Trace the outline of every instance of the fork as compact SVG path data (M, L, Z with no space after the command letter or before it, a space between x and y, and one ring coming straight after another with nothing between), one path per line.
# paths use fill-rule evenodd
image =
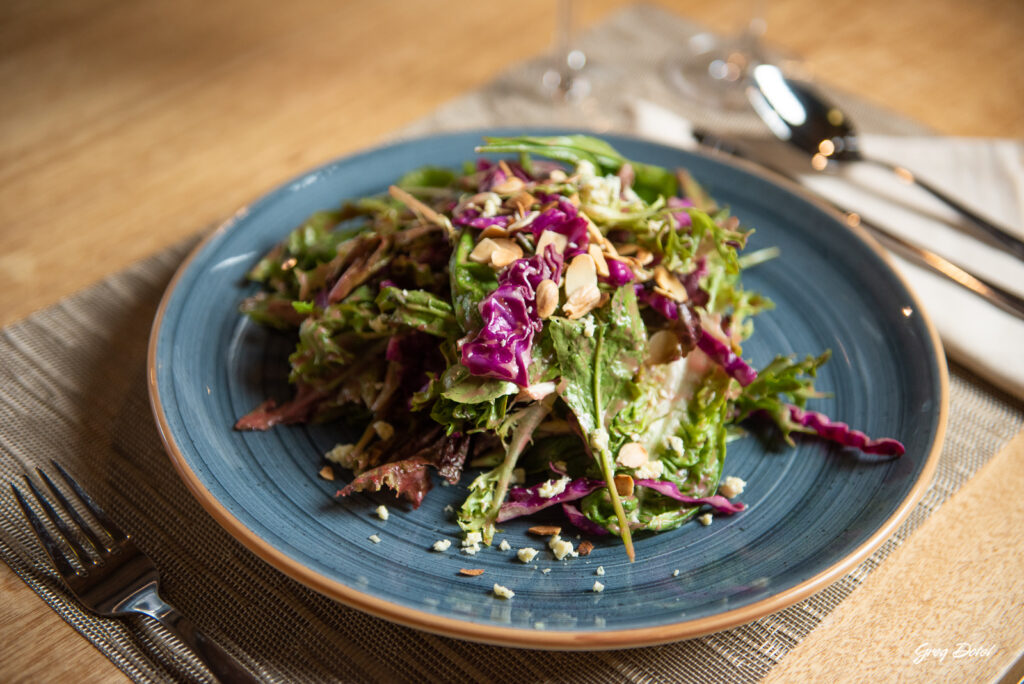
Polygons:
M52 534L13 482L10 486L23 512L54 566L70 590L86 608L102 616L121 617L134 613L145 615L158 621L190 647L220 682L257 682L237 660L193 626L189 620L158 595L159 574L152 560L135 545L130 536L121 531L57 461L50 461L69 488L100 525L100 533L87 523L44 470L36 467L36 473L53 494L64 514L60 514L44 493L24 474L24 480L39 506L60 533L57 537ZM58 539L65 541L71 556L65 554ZM82 569L76 569L71 560L76 560ZM99 561L94 560L89 550L99 557ZM80 537L88 541L81 544Z

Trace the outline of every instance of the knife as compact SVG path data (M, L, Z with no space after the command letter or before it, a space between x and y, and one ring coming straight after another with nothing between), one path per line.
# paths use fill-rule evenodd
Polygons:
M1006 312L1024 320L1024 298L966 270L941 256L906 240L879 225L842 206L815 193L816 199L843 215L847 224L860 226L866 229L885 247L912 262L947 278ZM695 129L692 134L695 140L702 146L718 153L752 162L810 191L795 175L753 157L740 142L718 136L703 130Z

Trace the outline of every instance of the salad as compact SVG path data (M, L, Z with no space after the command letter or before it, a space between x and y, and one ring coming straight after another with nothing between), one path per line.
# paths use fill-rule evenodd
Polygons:
M407 173L384 195L355 199L334 210L316 212L257 263L248 276L263 287L239 307L251 320L295 334L298 343L289 358L295 395L283 404L268 400L235 423L239 430L266 430L275 425L334 420L356 421L362 431L357 441L335 445L324 457L354 474L337 495L388 488L417 508L431 488L435 472L453 485L473 470L457 522L466 534L489 543L498 525L557 506L571 524L589 535L618 535L633 560L632 534L674 529L707 509L730 515L745 508L721 482L727 444L749 420L768 420L791 445L793 433L807 433L873 454L899 456L905 448L893 439L875 439L807 408L816 371L829 352L801 359L779 356L758 371L742 359L742 344L753 332L753 317L773 304L741 284L743 271L777 255L773 248L743 254L750 232L687 173L626 160L605 141L584 136L487 138L477 152L490 154L458 171L427 166Z

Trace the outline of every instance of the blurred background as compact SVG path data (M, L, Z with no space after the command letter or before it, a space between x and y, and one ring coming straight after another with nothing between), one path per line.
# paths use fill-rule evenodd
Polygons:
M275 184L315 164L377 142L463 93L483 86L522 61L553 51L558 3L554 0L520 0L516 2L303 0L285 3L274 0L156 0L132 3L115 0L5 0L0 6L0 197L0 325L15 320L138 259L206 229ZM654 3L694 27L664 59L684 58L699 30L734 37L758 16L763 20L765 45L820 82L947 135L1024 138L1024 3L1001 0L902 2L887 0L717 0L679 0ZM576 0L571 23L582 32L633 6L624 0ZM694 112L695 102L679 92L680 110ZM602 66L601 45L587 55L596 69ZM640 68L652 75L665 65L654 59Z

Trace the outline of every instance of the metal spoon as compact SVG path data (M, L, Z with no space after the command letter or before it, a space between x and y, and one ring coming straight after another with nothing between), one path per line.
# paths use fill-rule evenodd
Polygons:
M849 225L859 225L869 231L885 247L912 262L947 278L1006 312L1024 321L1024 298L1019 296L980 276L975 275L937 254L905 240L887 229L817 194L817 200L829 206L842 215ZM806 187L797 176L753 154L741 142L720 137L700 129L693 129L693 137L698 143L708 149L737 158L749 160L799 186Z
M983 217L903 167L883 161L863 156L859 148L859 140L853 125L845 114L808 85L795 80L787 79L778 67L768 64L759 64L751 71L751 84L748 88L748 97L753 107L775 136L810 155L813 168L821 172L834 163L863 162L891 170L905 182L916 184L961 214L1019 259L1024 259L1024 242L1013 235L1006 229Z

